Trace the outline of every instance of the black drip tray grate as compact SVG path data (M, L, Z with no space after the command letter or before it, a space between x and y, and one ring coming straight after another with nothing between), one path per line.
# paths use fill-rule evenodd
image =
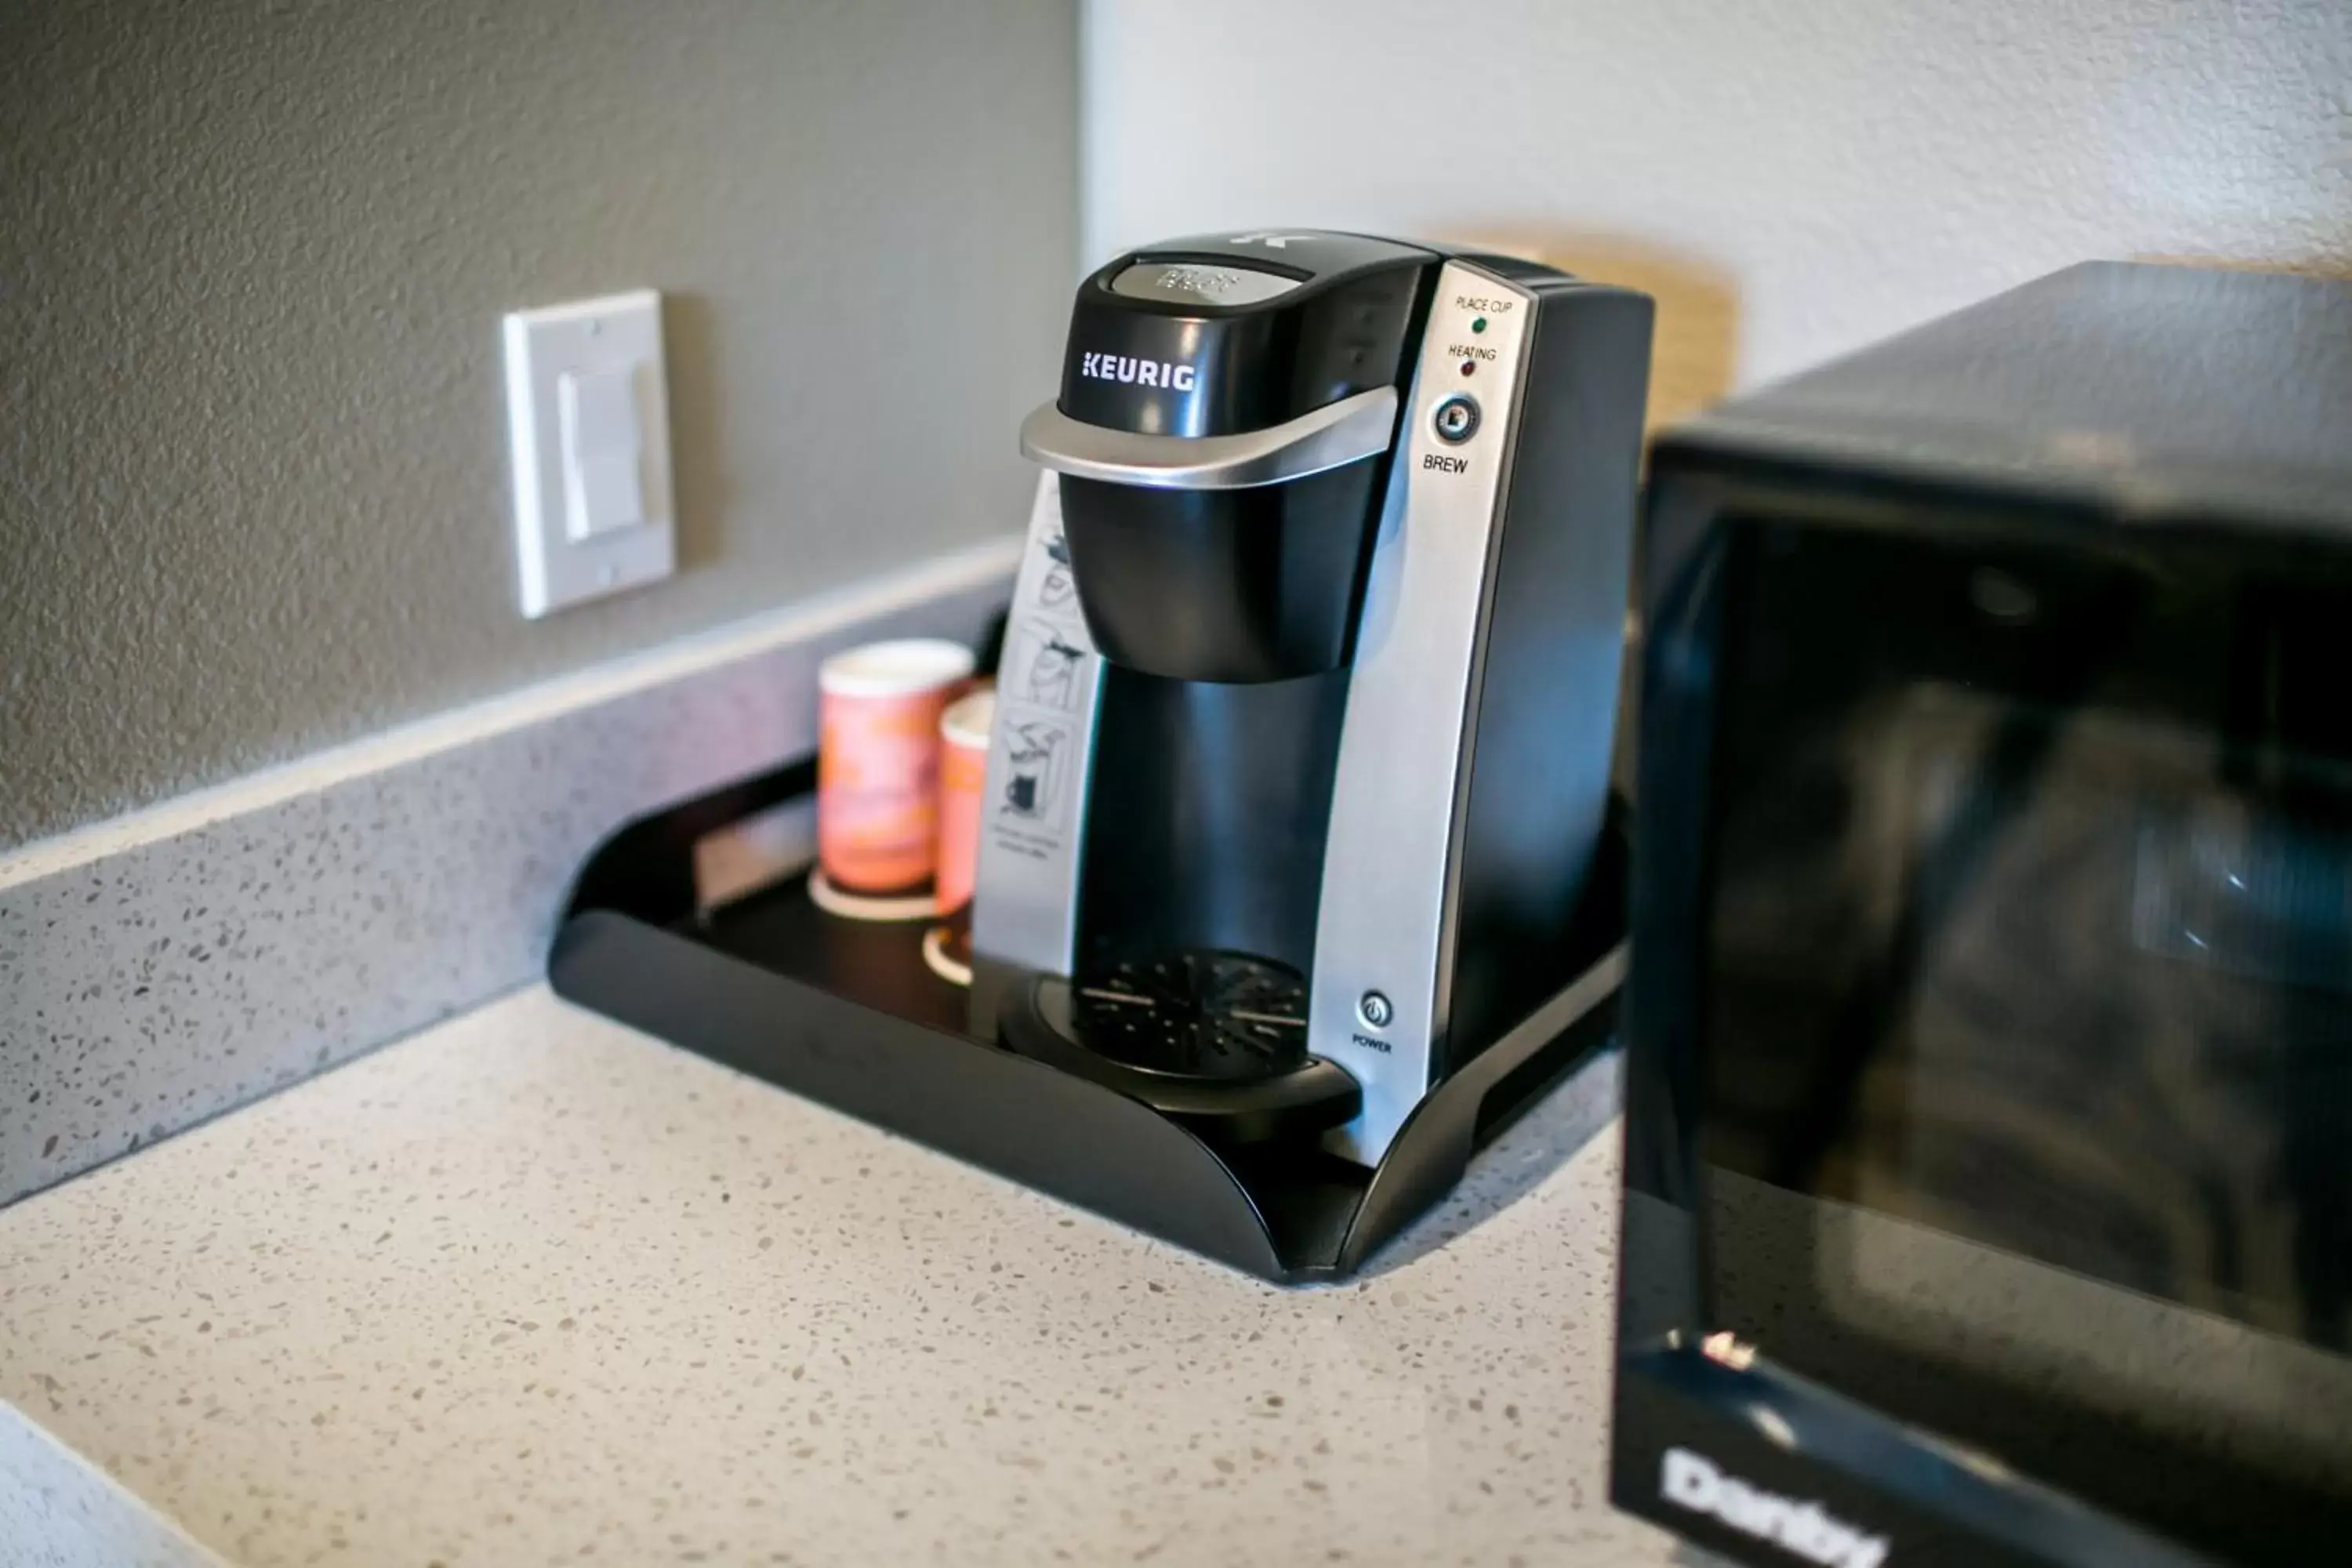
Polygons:
M1306 1060L1306 986L1296 971L1244 954L1219 952L1188 952L1123 964L1087 976L1073 988L1070 1014L1073 1033L1081 1044L1107 1058L1141 1069L1224 1082L1252 1081L1294 1070Z

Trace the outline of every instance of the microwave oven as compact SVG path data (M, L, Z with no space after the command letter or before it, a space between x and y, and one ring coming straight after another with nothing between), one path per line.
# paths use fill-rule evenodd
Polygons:
M1611 1482L1613 1500L1726 1557L1758 1564L2352 1563L2352 286L2309 277L2101 263L2064 270L1710 413L1660 439L1645 516L1620 1300Z

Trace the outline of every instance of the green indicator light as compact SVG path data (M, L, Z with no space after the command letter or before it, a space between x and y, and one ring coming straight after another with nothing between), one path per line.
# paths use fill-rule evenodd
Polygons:
M1487 322L1486 319L1483 317L1478 317L1471 324L1471 329L1474 333L1482 333L1486 330Z

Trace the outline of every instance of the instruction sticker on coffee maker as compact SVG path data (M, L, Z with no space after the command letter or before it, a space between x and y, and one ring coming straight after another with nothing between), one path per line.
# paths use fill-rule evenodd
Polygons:
M1000 699L1066 713L1076 711L1083 662L1088 656L1086 649L1070 640L1054 625L1041 618L1032 619L1016 629L1000 684Z
M1063 780L1072 731L1067 724L1034 719L1015 719L1008 724L1008 768L1006 779L996 805L1000 817L1010 818L1013 826L1029 826L1058 831L1062 824Z
M1016 589L999 672L997 724L986 803L987 847L997 855L1030 864L1066 861L1079 806L1099 662L1083 618L1055 488L1049 479L1041 492Z

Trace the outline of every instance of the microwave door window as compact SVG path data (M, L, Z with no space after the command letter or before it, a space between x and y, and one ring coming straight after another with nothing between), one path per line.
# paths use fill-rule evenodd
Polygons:
M2301 609L2328 596L2254 594L2198 560L1996 552L1868 534L1752 528L1741 541L1724 635L1707 949L1705 1112L1710 1288L1716 1319L1784 1364L2081 1494L2229 1551L2257 1550L2239 1536L2352 1509L2352 762L2339 708L2304 701L2305 659L2352 671L2352 627Z

